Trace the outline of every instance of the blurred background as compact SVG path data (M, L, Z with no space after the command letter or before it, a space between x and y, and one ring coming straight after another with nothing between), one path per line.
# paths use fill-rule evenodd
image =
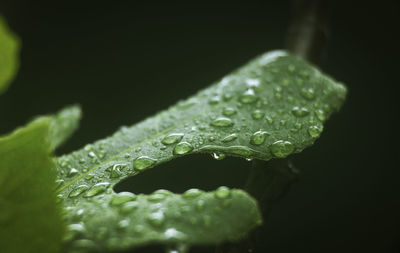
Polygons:
M59 154L70 152L98 139L110 135L122 125L132 125L205 87L265 51L283 48L290 19L291 1L246 2L183 4L146 4L133 1L110 1L106 2L1 0L0 12L22 40L21 66L18 76L7 92L0 97L0 136L23 124L36 115L55 112L67 104L79 103L83 108L84 116L79 130L70 141L59 150ZM400 252L400 167L397 162L398 144L397 140L399 109L397 88L399 65L399 2L382 0L371 3L354 1L337 2L330 22L330 36L320 64L322 70L346 84L349 90L347 101L341 111L329 120L321 137L314 146L292 157L301 173L299 180L273 210L262 230L262 238L255 252ZM217 162L205 154L177 159L131 179L116 188L120 190L149 193L162 187L178 193L195 186L209 191L221 185L241 187L251 164L243 160L230 158ZM163 252L155 247L142 249L141 252ZM197 248L192 252L208 252L211 248Z

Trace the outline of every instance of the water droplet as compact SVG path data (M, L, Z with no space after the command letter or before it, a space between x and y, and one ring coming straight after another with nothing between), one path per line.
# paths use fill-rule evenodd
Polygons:
M190 189L184 192L182 196L185 198L192 198L200 196L202 193L202 191L198 189L194 188L192 189Z
M151 194L147 196L147 200L151 202L159 202L165 199L167 197L163 194L160 194L155 193Z
M251 157L246 157L245 160L249 162L253 161L253 158Z
M296 106L292 108L292 113L297 117L303 117L309 114L309 110L307 108L303 107L300 107Z
M142 170L147 169L155 165L157 161L157 160L154 159L146 156L141 156L137 158L136 158L133 163L134 168L141 171Z
M223 160L226 156L226 154L222 153L212 153L211 156L216 160Z
M104 192L110 185L110 183L106 182L101 182L96 184L85 193L84 197L91 197L99 194Z
M77 187L70 192L68 196L71 197L76 197L81 194L87 190L88 190L89 187L86 185L81 185Z
M180 142L174 147L173 154L178 155L183 155L188 153L192 151L193 150L193 146L190 143L186 142Z
M122 229L126 229L125 228L129 227L130 223L130 220L128 219L123 219L118 222L118 227Z
M169 145L174 144L180 142L184 135L183 133L174 133L170 134L163 138L161 142L165 145Z
M77 169L73 168L71 168L68 173L68 177L72 177L78 174L79 172Z
M251 115L253 119L257 120L262 118L265 114L263 111L259 110L254 110L256 111L253 111Z
M137 147L135 150L135 152L139 152L143 149L141 147Z
M317 110L316 109L315 114L320 121L325 121L326 119L325 112L322 110Z
M272 124L273 123L273 119L269 116L266 116L266 119L269 124Z
M126 214L130 213L138 208L140 204L138 203L140 202L134 201L131 201L127 202L123 204L122 205L121 209L120 210L121 213Z
M244 92L240 98L240 100L241 102L246 104L250 103L254 103L258 98L255 94L254 90L252 89L248 89L248 90Z
M315 92L313 88L305 88L301 89L301 92L300 92L303 97L308 100L311 100L315 98Z
M64 240L67 241L69 241L76 237L76 236L85 232L85 227L81 224L77 223L79 224L72 224L68 225L67 230L67 231L64 236Z
M94 158L96 158L96 154L94 152L90 152L89 151L88 156L93 159Z
M250 143L254 145L259 145L263 144L266 138L269 134L268 132L260 130L254 133L253 134L250 139Z
M230 189L228 187L224 186L220 186L215 192L215 196L220 199L224 199L230 196Z
M209 136L208 139L210 142L214 142L215 141L215 137L213 136Z
M295 126L295 128L299 130L300 129L302 128L302 123L298 122L296 122L294 126Z
M79 158L79 163L82 164L84 164L86 162L85 159L81 158L80 160Z
M260 80L258 79L248 79L247 78L246 83L249 88L257 88L259 86L260 82Z
M275 142L270 146L271 151L275 157L282 158L286 157L294 151L294 146L291 142L287 141L279 140Z
M222 139L222 142L225 143L233 141L237 139L237 134L231 134L227 136Z
M223 115L228 116L229 116L233 115L237 113L235 109L231 107L225 107L223 110Z
M89 151L88 152L93 150L93 145L91 144L89 144L85 146L84 149L85 151Z
M220 102L220 98L217 96L212 97L209 101L209 104L214 105L219 103Z
M218 118L211 122L210 125L217 127L229 127L233 125L234 124L232 120L230 118L222 117L218 117Z
M136 195L130 192L120 192L120 193L113 195L111 199L110 204L116 206L116 205L120 205L126 203L126 202L135 200L137 197Z
M125 165L123 164L117 164L113 165L111 170L110 177L111 178L117 178L121 176L121 171Z
M311 137L315 138L319 137L322 132L323 128L321 125L321 127L314 125L316 126L311 126L308 128L308 132Z
M128 153L127 153L123 156L126 158L130 158L132 156Z
M56 183L56 187L58 188L62 186L64 182L64 180L62 179L58 179L54 182Z
M94 174L92 173L90 173L86 175L85 178L87 180L91 180L94 176Z
M164 222L165 218L164 213L161 210L148 214L147 219L151 225L152 224L153 226L160 227Z

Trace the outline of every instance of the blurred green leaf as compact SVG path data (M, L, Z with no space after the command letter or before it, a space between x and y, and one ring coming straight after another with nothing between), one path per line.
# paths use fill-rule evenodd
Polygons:
M129 248L149 243L213 244L240 238L256 225L260 224L260 214L252 198L242 191L223 188L229 197L229 204L217 196L220 189L213 193L202 193L190 201L179 195L154 193L150 195L137 197L128 194L117 194L111 189L115 184L128 177L181 156L196 153L211 153L215 159L221 159L227 156L237 156L250 160L254 158L267 161L273 158L283 158L291 154L299 152L314 142L322 132L324 121L335 111L339 109L346 95L345 87L324 75L317 69L298 58L281 51L274 51L260 56L208 88L166 110L131 127L123 127L112 136L86 146L82 149L58 159L58 176L63 182L58 191L64 198L68 215L69 231L66 238L70 249L87 251L97 248L113 250ZM128 202L120 205L113 205L113 199L124 199L125 195ZM201 199L205 209L195 209ZM171 231L178 236L168 236Z
M52 119L48 117L40 117L25 127L18 129L11 134L0 138L0 228L1 248L2 252L16 252L21 253L30 252L35 253L40 252L59 253L64 228L59 209L56 203L54 166L49 138L49 129Z
M20 44L19 40L14 33L11 32L7 26L1 15L0 17L0 94L4 92L16 74L19 66L19 54Z
M50 127L50 131L52 147L55 148L59 146L63 143L75 132L79 125L79 122L81 118L81 108L77 105L72 105L74 106L69 106L63 109L53 116L52 117L52 122Z

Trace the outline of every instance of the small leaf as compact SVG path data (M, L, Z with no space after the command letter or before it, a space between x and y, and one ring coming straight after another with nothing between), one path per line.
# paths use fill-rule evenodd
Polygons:
M64 225L62 221L59 208L56 203L55 189L54 178L55 180L53 159L50 155L51 147L49 140L49 127L51 119L47 117L41 117L25 127L18 129L11 134L0 138L0 225L1 252L48 252L50 253L59 252L61 245Z
M74 106L70 106L63 109L56 114L57 115L52 116L52 121L50 131L51 129L51 141L54 148L59 146L68 138L75 132L79 125L79 121L81 117L81 110L79 106L75 105Z
M58 158L58 177L65 182L58 190L64 199L68 210L78 206L83 214L77 219L75 211L68 212L70 224L80 223L83 228L79 235L69 237L71 245L85 245L89 250L98 245L107 245L108 250L132 247L153 241L170 243L156 231L144 230L140 241L132 232L119 228L125 226L125 219L130 217L129 226L142 225L141 218L134 213L118 214L109 207L109 199L115 197L112 187L123 179L184 155L199 153L218 154L218 157L237 156L250 160L254 158L267 161L273 158L283 158L291 154L300 152L314 142L322 130L323 122L335 111L339 109L346 95L345 87L326 76L303 60L281 51L274 51L261 56L206 89L168 109L131 127L123 127L111 137L86 146L82 149ZM243 225L243 234L257 224L246 216L245 212L221 211L224 215L218 216L220 229L210 229L205 237L196 235L197 225L191 225L185 221L192 213L187 213L178 219L166 214L170 207L163 206L163 213L154 213L154 222L169 224L162 229L173 228L186 234L186 238L178 241L194 244L211 243L207 236L217 238L212 243L222 242L237 237L240 233L231 234L229 228L234 231L235 222L245 217L249 223ZM256 210L248 195L240 193L246 201L235 203L235 197L231 205L237 205L244 209ZM108 225L102 233L94 229L98 224L97 219ZM118 240L108 236L97 236L104 233L118 233ZM183 201L176 204L178 209L187 205L191 211L192 206ZM214 212L210 212L210 219L216 221ZM150 208L142 203L136 208ZM174 194L171 201L182 197ZM98 212L96 206L103 208ZM255 217L260 214L255 211ZM123 223L116 222L117 218Z
M1 15L0 18L0 94L4 92L16 74L19 64L18 53L19 55L20 44L19 40L14 33L11 32L7 26Z

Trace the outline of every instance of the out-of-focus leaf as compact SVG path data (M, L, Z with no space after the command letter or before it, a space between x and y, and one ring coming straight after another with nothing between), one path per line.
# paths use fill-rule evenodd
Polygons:
M14 33L10 31L1 15L0 16L0 94L4 92L16 74L19 66L19 51L20 45L19 40Z

